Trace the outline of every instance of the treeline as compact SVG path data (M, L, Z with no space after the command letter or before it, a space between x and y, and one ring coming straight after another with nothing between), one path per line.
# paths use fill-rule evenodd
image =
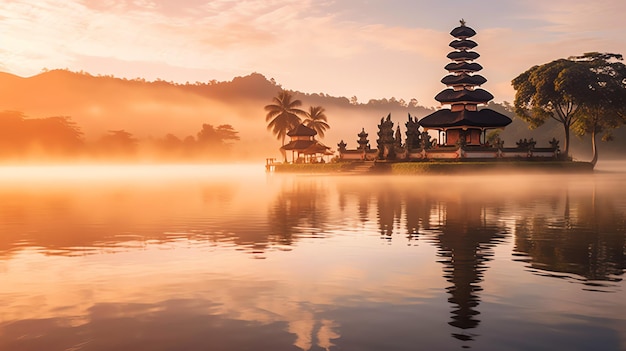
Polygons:
M223 161L228 159L232 151L233 144L240 139L237 132L232 126L227 124L216 126L209 124L203 124L195 136L189 135L182 138L170 133L162 137L139 139L126 130L110 130L93 140L87 140L78 125L69 116L58 116L42 118L30 118L17 111L0 111L0 161L35 161L48 160L52 161L73 160L126 160L130 161L147 160L176 162L177 161Z
M158 78L152 81L137 77L133 78L117 77L111 74L107 75L98 74L94 75L81 70L77 72L66 69L50 69L43 68L42 74L56 72L91 78L114 80L144 85L177 87L189 92L193 92L202 95L219 98L225 101L234 100L238 101L243 97L265 100L269 100L285 88L273 78L268 79L262 74L255 72L248 75L235 77L230 81L218 81L214 79L203 82L199 81L182 83L164 80ZM347 97L342 96L338 97L323 93L307 93L296 91L286 90L293 94L295 98L303 99L315 105L336 105L342 107L353 106L367 108L385 108L389 109L406 108L418 109L430 113L436 109L420 105L416 97L408 100L394 97L377 99L371 99L366 102L359 101L357 96Z

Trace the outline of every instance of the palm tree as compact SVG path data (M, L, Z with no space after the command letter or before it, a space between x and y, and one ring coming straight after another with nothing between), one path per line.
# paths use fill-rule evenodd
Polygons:
M268 122L267 129L272 131L278 140L282 140L282 145L285 146L285 137L288 131L298 126L301 122L300 115L306 115L303 110L297 108L303 104L300 100L294 100L291 94L286 91L280 91L277 97L274 97L272 101L273 103L264 107L267 112L266 118L266 122Z
M314 106L316 107L311 106L308 112L305 113L306 117L304 123L310 128L316 131L321 138L325 137L324 136L324 132L331 127L327 123L327 117L325 114L325 109L321 106Z

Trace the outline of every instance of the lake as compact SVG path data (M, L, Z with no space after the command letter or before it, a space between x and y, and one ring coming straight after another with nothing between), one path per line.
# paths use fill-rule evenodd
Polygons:
M265 173L263 165L213 166L2 166L0 172L0 350L118 350L460 350L626 350L626 302L623 276L626 265L626 162L604 162L593 175L510 174L470 176L320 176Z

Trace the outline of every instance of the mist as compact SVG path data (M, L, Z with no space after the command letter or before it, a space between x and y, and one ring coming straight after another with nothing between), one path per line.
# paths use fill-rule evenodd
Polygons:
M0 104L4 109L0 117L4 132L0 163L72 162L137 162L142 163L263 162L267 158L280 158L280 142L267 129L264 107L283 87L257 73L223 82L176 84L162 81L148 82L142 79L121 79L109 76L92 76L85 72L76 73L63 70L53 70L26 79L5 73L0 73ZM375 149L379 120L390 114L395 126L399 126L403 135L408 115L420 118L435 110L428 103L412 101L408 103L392 98L359 102L343 97L333 97L323 93L304 93L295 91L293 96L302 101L302 108L306 110L310 106L321 106L325 108L330 128L320 141L334 150L342 139L351 149L357 146L357 134L363 130L368 133L370 143ZM488 107L510 116L514 121L500 134L506 146L515 146L516 141L523 138L534 138L540 146L547 146L547 142L554 137L563 139L562 127L552 122L531 131L526 123L515 117L505 104L491 103ZM215 128L228 125L238 139L219 139L215 142L199 143L198 136L205 124ZM620 128L614 132L616 142L599 144L600 158L620 158L626 132ZM71 128L59 131L56 137L51 137L55 132L46 127L16 129L14 121L16 114L30 125L40 125L50 119L65 119ZM589 138L572 137L571 150L575 159L584 160L590 158L591 150Z

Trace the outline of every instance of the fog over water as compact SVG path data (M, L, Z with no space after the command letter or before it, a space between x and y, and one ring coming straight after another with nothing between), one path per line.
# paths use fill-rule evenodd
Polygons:
M300 175L265 173L263 165L31 166L0 166L0 297L0 350L376 350L455 349L500 350L621 350L626 348L626 324L623 274L626 264L626 162L600 162L594 174L498 174L467 176L396 176Z

